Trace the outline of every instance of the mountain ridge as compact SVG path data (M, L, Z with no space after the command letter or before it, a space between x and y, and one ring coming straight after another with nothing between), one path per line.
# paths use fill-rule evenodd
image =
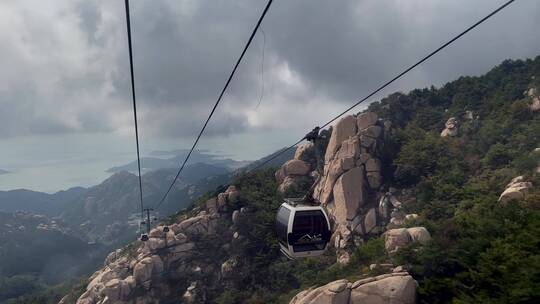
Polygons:
M238 169L252 163L249 161L239 161L228 158L223 158L219 155L207 153L209 151L203 150L194 150L190 157L191 163L203 163L223 167L232 170ZM189 152L186 148L169 152L178 154L169 158L143 157L141 159L141 168L143 172L153 171L160 169L166 169L177 168L179 164L183 161ZM127 164L113 167L106 170L106 172L113 173L121 171L137 172L137 162L134 161ZM157 155L168 155L166 154L160 153Z
M0 211L10 212L21 211L28 211L34 213L50 215L52 216L59 215L62 209L72 200L83 194L86 190L86 188L80 187L74 187L69 189L56 192L52 194L24 189L17 189L5 191L0 191Z

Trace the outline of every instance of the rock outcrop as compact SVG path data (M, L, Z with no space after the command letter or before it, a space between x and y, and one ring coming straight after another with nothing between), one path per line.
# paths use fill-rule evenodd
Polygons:
M512 200L520 200L524 198L526 194L528 194L533 185L531 182L525 180L524 176L518 176L511 180L511 181L506 187L504 191L499 198L499 202L506 203Z
M382 171L382 163L379 156L379 149L391 124L380 120L375 113L366 112L355 116L348 116L339 121L334 127L326 151L324 173L315 188L314 198L327 208L333 224L333 244L336 249L338 262L345 265L349 262L353 248L360 245L371 236L376 236L388 229L401 227L405 222L417 219L418 215L408 215L402 212L402 202L397 198L399 191L392 188L386 192L379 191L383 184ZM408 243L413 239L407 230L404 244Z
M533 112L540 111L540 96L537 92L537 89L535 88L529 88L531 89L527 90L525 95L530 99L529 104L529 109Z
M295 158L286 162L275 174L276 181L280 184L278 189L281 193L285 193L292 189L303 180L307 179L311 182L313 182L312 171L316 169L315 146L310 142L305 144L298 146L295 154Z
M404 228L390 229L384 233L385 243L385 248L388 253L394 253L402 247L411 243L416 243L425 244L431 240L431 236L429 232L426 228L422 227L414 227L412 228Z
M416 290L419 284L406 272L397 272L374 277L365 278L352 283L346 280L338 280L317 288L311 288L298 293L290 302L290 304L384 304L388 303L401 304L412 304L416 303Z
M454 117L450 117L445 124L445 128L441 133L441 137L446 137L448 136L453 137L458 135L458 122L456 118Z
M350 115L341 119L333 126L324 157L324 167L321 175L314 185L313 198L327 209L331 221L333 233L330 243L336 248L337 260L340 264L348 264L354 249L372 236L377 236L385 231L402 227L407 223L417 219L419 215L402 212L403 203L397 198L401 196L408 197L403 191L391 188L387 191L381 191L383 184L383 166L380 155L387 134L391 129L391 124L378 118L377 113L365 112L357 115ZM297 148L295 158L284 164L276 173L276 179L281 182L280 191L288 183L288 179L308 173L306 160L313 159L311 155L312 143ZM403 229L402 235L394 235L395 231L390 231L387 235L389 250L393 252L398 248L413 241L424 243L431 237L425 228L409 228L412 230ZM457 133L457 121L451 118L446 127Z
M343 264L348 263L352 247L360 243L370 235L378 235L382 230L384 216L380 214L378 206L379 197L381 197L379 190L383 183L382 170L382 164L379 154L379 149L390 126L378 118L377 114L370 112L365 112L357 115L350 115L343 118L334 125L325 153L323 174L315 185L313 195L314 199L326 207L334 227L333 241L338 253L338 261Z
M221 278L226 278L234 269L238 262L231 258L222 262L220 271L218 263L215 268L207 263L199 262L200 256L197 240L202 237L220 234L220 237L230 241L234 239L232 228L243 212L236 210L231 210L232 204L238 202L240 193L234 186L230 186L226 191L207 201L204 210L199 210L195 216L188 218L183 218L178 222L170 225L168 232L162 225L151 230L148 235L149 239L145 242L139 242L113 252L106 258L104 267L92 275L84 293L79 298L76 304L137 303L159 303L159 299L165 299L170 296L182 297L186 303L203 303L206 297L203 286L197 281L185 281L185 278L197 278L201 272L219 273ZM231 229L218 229L218 223L230 223ZM174 287L163 278L169 278L178 283ZM183 290L180 294L178 289Z

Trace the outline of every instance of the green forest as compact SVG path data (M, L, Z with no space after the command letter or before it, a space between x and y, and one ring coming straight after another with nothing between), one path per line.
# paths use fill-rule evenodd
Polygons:
M523 94L528 88L539 87L540 57L533 60L506 61L480 77L463 77L440 88L416 89L407 94L396 93L370 105L368 111L373 111L392 122L393 128L383 147L386 186L415 190L416 201L406 206L408 212L420 214L420 219L410 225L425 226L434 237L427 246L410 245L400 250L396 256L386 256L383 238L373 238L357 249L350 264L346 266L335 265L335 255L331 252L321 258L289 261L280 254L273 230L275 212L283 199L277 192L273 169L239 176L233 183L242 191L242 201L238 204L250 207L250 218L241 218L241 234L246 236L234 252L245 261L229 287L225 291L217 285L210 297L217 303L286 303L300 290L343 278L355 279L367 275L377 274L377 270L370 271L368 266L373 263L391 261L396 265L409 265L412 276L419 282L419 303L540 303L540 297L540 193L540 176L535 171L540 162L540 156L533 151L540 146L540 114L531 112L528 107L530 99ZM509 181L520 174L533 182L534 191L521 201L513 201L504 204L497 201ZM449 117L459 117L459 135L455 137L440 137L441 130ZM464 118L468 110L474 114L472 119ZM307 189L297 189L299 195Z

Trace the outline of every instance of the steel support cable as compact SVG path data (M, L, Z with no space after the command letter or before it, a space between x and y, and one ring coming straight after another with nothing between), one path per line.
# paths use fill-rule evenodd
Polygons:
M406 69L390 80L380 86L363 98L330 120L320 127L321 130L328 126L342 116L363 102L367 100L418 66L469 32L502 10L515 1L516 0L510 0L505 3L492 12L469 27L424 57L417 62ZM293 148L304 140L304 137L294 144L278 152L271 157L248 171L249 172L259 169L274 159Z
M142 186L141 167L140 156L139 139L138 128L137 111L136 104L135 83L134 74L132 45L131 30L130 17L129 0L125 0L126 19L127 27L128 44L131 82L132 97L134 118L137 157L138 171L139 193L140 197L141 219L144 220L144 212L143 193Z
M196 147L208 124L220 102L235 74L245 54L252 42L254 37L257 32L273 1L274 0L269 0L266 6L250 36L244 48L226 82L218 97L218 98L205 122L190 150L179 169L176 175L165 193L154 209L158 209L165 200L172 189L179 176L183 170L190 157L192 153Z

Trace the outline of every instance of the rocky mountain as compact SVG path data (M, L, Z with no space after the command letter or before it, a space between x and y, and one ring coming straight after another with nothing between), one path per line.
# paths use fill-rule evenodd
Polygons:
M335 245L338 264L349 264L354 249L370 238L400 226L405 218L415 218L416 214L404 214L401 202L396 197L396 189L389 191L384 186L382 154L386 142L390 141L391 121L379 120L377 113L366 112L358 115L345 116L335 124L325 149L323 174L315 180L313 198L326 208L333 223ZM316 169L315 148L312 142L298 147L294 159L287 161L276 173L276 179L280 184L278 190L288 197L294 194L294 190L303 188L301 184L307 178L321 173L312 170ZM430 238L429 233L422 226L415 231L420 231L422 241Z
M98 186L92 187L70 204L61 215L67 223L77 227L89 241L93 241L119 245L133 239L139 231L140 212L138 182L136 176L126 171L114 174ZM175 184L170 194L153 216L159 217L168 216L190 205L194 200L208 191L212 191L221 185L229 183L235 173L229 168L203 163L195 163L185 167L181 177ZM148 207L155 206L161 199L176 174L176 168L155 170L143 174L143 198ZM267 165L280 165L285 161L284 156L280 156ZM206 154L199 154L199 157L211 158ZM253 163L259 163L268 158L264 158Z
M371 105L367 111L344 117L324 133L327 138L319 148L309 144L298 147L291 159L279 168L240 174L233 179L228 187L202 197L192 206L172 216L152 230L146 243L138 241L109 254L102 268L95 272L81 290L69 293L60 303L103 303L286 303L301 304L403 303L535 303L540 301L537 285L540 269L536 266L540 257L540 113L535 106L539 91L540 61L539 57L533 60L506 61L482 77L463 77L440 88L413 90L407 94L395 93ZM313 186L315 200L325 208L331 219L332 233L330 248L323 256L291 261L281 255L273 230L275 213L284 196L300 196ZM312 157L318 151L324 155L324 163L320 169Z
M42 214L52 216L58 216L63 211L66 206L84 193L87 189L80 187L76 187L66 190L59 191L53 194L21 189L6 191L0 191L0 211L9 212L24 211L37 214Z
M100 184L89 189L62 212L61 217L69 224L77 227L89 241L120 245L135 238L139 232L140 210L140 202L137 176L124 171L116 173ZM230 178L229 169L203 164L195 164L186 167L182 177L177 181L170 194L153 216L157 217L166 216L178 210L189 206L192 200L206 192L219 186ZM144 173L142 177L143 187L143 199L148 207L153 207L158 203L172 181L176 173L175 169L163 169Z
M177 168L179 164L183 161L189 152L188 148L168 152L164 151L157 151L155 154L159 156L166 155L172 153L176 154L174 156L169 158L147 157L141 158L141 164L143 173L160 169L172 169ZM238 161L228 158L221 157L220 155L213 154L203 150L196 150L191 154L190 159L191 163L199 163L226 168L230 170L234 170L245 166L249 164L249 161ZM108 172L115 173L123 171L133 172L137 172L137 162L134 161L127 164L110 168L106 171Z

